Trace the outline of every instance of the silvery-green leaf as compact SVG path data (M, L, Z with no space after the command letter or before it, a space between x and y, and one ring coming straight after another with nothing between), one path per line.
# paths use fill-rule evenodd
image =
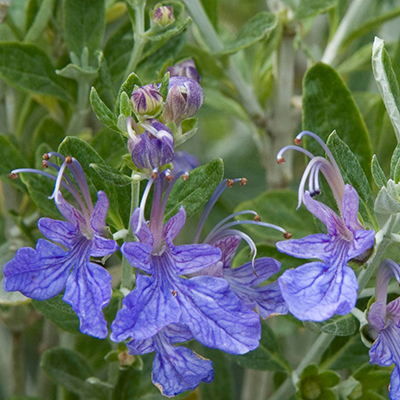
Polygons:
M384 46L384 41L376 36L375 38L372 55L372 64L374 76L393 126L398 141L400 141L400 91L396 76L393 70L390 58Z

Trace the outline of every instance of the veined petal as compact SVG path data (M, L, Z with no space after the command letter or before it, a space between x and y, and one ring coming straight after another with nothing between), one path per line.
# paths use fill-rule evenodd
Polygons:
M115 252L119 249L118 245L114 240L105 238L96 234L95 234L93 239L93 243L90 254L93 257L102 257L113 254Z
M342 215L344 220L346 224L351 230L355 231L363 228L358 219L359 197L355 189L350 185L346 184L343 198L342 203Z
M278 281L273 283L253 289L256 291L256 295L252 297L256 300L255 301L257 310L261 317L265 319L273 315L279 314L282 315L287 314L289 311L288 306L283 297L280 288Z
M57 199L56 205L59 211L69 223L71 223L76 229L80 229L86 226L86 222L81 212L64 199L60 191L57 195Z
M372 304L368 312L368 322L372 325L379 331L385 328L386 314L386 303L382 301L379 301Z
M354 235L354 239L351 243L348 250L347 261L358 256L374 246L375 236L375 232L372 230L367 230L361 229L356 231Z
M348 313L354 308L357 296L358 283L354 271L350 268L346 266L339 266L331 267L321 262L313 262L301 266L293 270L286 270L278 280L283 297L288 305L290 312L297 318L301 320L323 321L331 317L335 314L343 315Z
M139 222L140 212L140 208L136 208L133 213L131 219L131 223L133 230L133 231L141 243L145 244L151 247L153 246L153 236L149 228L145 222L144 221L141 223L139 231L137 231L137 229Z
M390 380L389 392L389 396L390 400L400 400L400 372L399 367L400 366L396 365L392 372Z
M77 229L69 222L56 220L49 218L41 218L38 222L38 227L42 234L49 239L59 243L69 249L74 246L74 241L79 233Z
M245 264L237 268L229 269L224 269L224 278L228 280L230 283L234 283L245 286L252 287L259 285L268 279L280 270L281 263L276 260L272 258L267 257L263 257L255 260L254 271L251 262Z
M63 299L70 304L80 319L80 328L83 333L100 338L104 338L108 335L107 323L103 315L102 309L109 303L112 294L111 281L111 277L107 270L100 266L82 259L80 263L74 268L67 282Z
M232 354L243 354L258 347L261 332L261 328L258 315L249 309L245 305L234 293L229 290L229 285L225 280L207 276L200 276L186 280L180 280L176 298L181 306L182 316L180 322L188 326L196 339L207 347L218 348Z
M186 219L186 212L182 205L177 214L170 218L165 224L163 228L163 234L165 237L166 242L169 247L172 247L173 245L172 241L174 240L184 226Z
M62 291L65 286L69 273L70 268L72 267L71 262L66 256L67 254L63 249L56 245L43 239L39 239L35 250L31 248L22 248L18 250L14 258L5 264L3 271L5 276L4 281L4 289L7 291L19 291L28 297L38 300L46 300L56 295Z
M175 298L164 284L153 278L141 275L138 275L135 289L127 295L123 301L123 307L119 310L115 319L111 326L112 330L111 339L117 343L130 337L141 340L149 338L153 336L164 327L172 323L179 322L181 313L177 302Z
M161 392L164 396L171 397L189 390L193 390L198 386L201 381L208 383L212 382L214 377L212 362L200 356L189 349L181 346L176 347L171 345L160 333L157 337L156 346L157 353L154 359L152 371L152 380L154 384Z
M171 324L166 327L163 330L164 335L168 338L171 343L178 343L185 342L189 340L193 339L193 335L190 330L186 325L180 324Z
M286 254L299 258L318 258L326 262L331 258L331 251L330 247L334 238L324 234L315 234L307 236L301 239L292 239L290 240L277 242L276 246L279 251Z
M378 364L378 365L383 367L390 366L394 362L389 344L386 339L385 335L382 335L382 331L377 340L374 342L369 351L370 363L374 364Z
M145 244L138 242L127 242L122 245L121 250L124 256L133 267L138 268L146 272L151 274L154 272L152 266L150 262L150 256L152 248Z
M219 248L222 254L221 260L223 264L223 268L230 268L232 260L236 252L241 240L240 236L235 235L231 235L223 238L213 243L213 246Z
M174 261L173 266L174 264L175 273L180 274L189 274L200 270L218 262L221 257L221 252L219 249L207 244L195 244L193 245L183 245L175 247L170 251L170 253Z
M399 325L400 317L400 297L398 297L398 298L388 304L387 303L386 312L386 317L392 324ZM399 361L400 363L400 358Z
M130 340L127 344L127 347L129 351L129 354L134 355L141 355L150 353L154 351L155 351L154 337L151 337L151 338L143 340L138 340L134 339Z
M343 225L341 218L330 208L324 204L320 202L315 200L310 196L309 192L306 192L304 196L304 203L309 211L314 215L327 227L328 235L336 235L337 231L337 226Z
M98 191L97 196L97 201L93 210L91 214L91 225L94 230L101 233L105 230L105 222L107 214L109 207L109 201L106 193L102 191Z

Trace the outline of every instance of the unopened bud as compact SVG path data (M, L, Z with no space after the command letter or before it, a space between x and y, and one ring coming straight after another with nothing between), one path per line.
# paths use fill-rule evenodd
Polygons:
M169 90L162 116L163 122L167 123L172 121L179 125L181 121L194 115L204 102L204 93L200 85L193 79L180 76L172 76L169 81Z
M144 119L157 116L161 113L163 106L163 98L156 84L149 84L144 86L134 89L131 98L133 110L138 117Z
M179 76L188 77L194 80L200 84L201 78L196 68L196 66L194 60L190 59L182 62L173 66L167 68L165 72L170 72L170 76Z
M171 6L165 6L158 4L157 4L155 8L150 15L151 19L152 26L165 27L171 24L175 21L175 16L174 18L173 10Z

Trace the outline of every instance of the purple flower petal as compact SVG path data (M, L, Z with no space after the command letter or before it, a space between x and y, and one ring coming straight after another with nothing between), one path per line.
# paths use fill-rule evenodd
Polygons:
M102 191L98 191L97 196L97 201L93 210L91 214L91 225L94 230L101 233L104 231L106 218L109 207L109 201L106 193Z
M256 294L252 296L255 302L256 308L261 317L265 319L271 316L276 315L283 315L288 313L289 311L287 304L284 299L278 282L274 282L268 285L260 287L254 289L256 292Z
M107 239L101 236L95 234L93 240L93 245L91 249L90 255L93 257L103 257L112 254L118 250L119 248L118 244L113 240L111 239Z
M129 351L129 354L134 355L141 355L150 353L156 350L155 349L154 337L151 337L151 338L143 340L138 340L134 339L130 340L127 344L127 347Z
M216 263L220 260L221 256L220 250L210 245L204 244L197 244L193 245L183 245L175 247L171 252L174 262L174 269L176 274L191 274Z
M181 306L182 316L180 321L188 326L196 339L207 347L218 348L232 354L243 354L254 349L258 346L261 332L261 328L258 315L246 307L233 292L229 291L229 284L223 279L205 276L201 276L183 281L179 286L176 297Z
M386 303L382 301L379 301L372 304L369 311L368 312L368 320L370 324L371 324L379 331L385 328L386 314Z
M346 225L347 226L354 231L358 230L363 228L358 219L359 197L357 193L353 187L347 184L346 183L344 193L342 201L342 215Z
M159 279L153 279L150 277L138 275L135 289L127 295L123 301L123 307L119 310L115 319L111 326L112 330L111 339L117 343L130 337L137 339L146 339L153 336L164 327L172 323L179 322L180 314L179 306L175 298L166 286L162 284Z
M65 200L60 191L57 196L58 200L56 203L57 208L64 218L70 223L77 229L81 230L81 229L85 228L87 223L81 212Z
M400 373L398 364L396 364L396 365L392 372L390 380L389 392L389 396L390 400L400 400Z
M251 262L245 264L237 268L224 270L224 278L228 280L231 283L235 283L239 285L245 286L252 287L259 285L268 279L280 270L281 263L276 260L272 258L266 257L255 260L254 271Z
M304 203L309 211L314 215L327 227L328 235L333 236L337 234L337 227L343 225L343 222L339 216L330 208L324 204L320 202L315 200L310 196L309 192L306 192L304 196Z
M137 242L127 242L122 245L121 250L124 256L133 267L138 268L148 273L153 273L153 268L150 262L150 256L152 248L145 244Z
M133 213L131 219L131 223L133 230L134 233L137 237L141 243L146 244L151 247L153 246L153 236L149 228L146 223L142 223L138 232L137 229L139 223L140 209L136 208Z
M168 343L167 340L157 339L157 353L154 359L152 371L152 380L154 384L161 392L164 396L171 397L189 390L193 390L198 386L201 381L208 383L212 382L214 377L214 373L211 361L203 358L189 349L181 346L175 347Z
M354 307L357 297L358 282L353 270L346 266L342 267L339 260L338 264L331 267L321 262L314 262L303 265L293 270L288 270L278 279L283 297L287 303L290 311L295 317L301 320L323 321L331 317L336 313L342 315L349 313Z
M72 266L71 260L66 256L66 252L58 246L43 239L39 239L35 250L31 248L22 248L18 250L14 258L5 264L3 271L5 276L4 281L4 289L7 291L18 291L31 298L38 300L46 300L60 293L63 289L67 280L69 272Z
M375 232L372 230L365 230L361 229L356 231L354 235L354 240L350 244L348 252L348 256L347 259L349 260L360 255L366 251L374 246L375 236Z
M186 212L182 205L177 214L170 218L165 224L163 228L163 234L165 238L166 242L169 247L172 247L173 245L172 241L174 240L184 226L186 219Z
M400 297L395 300L389 303L386 308L386 319L391 321L391 323L397 325L398 327L400 320Z
M63 299L70 304L75 312L77 313L80 320L80 328L83 333L100 338L104 338L108 335L107 323L103 315L102 309L109 303L112 294L111 283L111 276L104 268L96 264L88 262L81 257L80 262L73 270L66 284L66 288Z
M301 239L295 239L284 241L277 242L276 246L279 251L286 254L296 257L301 258L318 258L325 261L329 261L331 257L332 246L332 242L335 239L330 236L323 234L314 234L308 236Z
M383 367L390 366L396 360L393 360L392 353L390 346L391 341L390 340L393 333L396 327L390 327L380 332L378 339L374 342L369 351L370 363L377 364ZM399 336L398 334L393 336ZM397 341L397 346L399 343Z
M193 335L190 330L186 325L180 324L171 324L164 328L163 331L164 335L168 338L171 343L178 343L185 342L189 340L193 339Z
M240 236L234 235L230 235L215 242L212 246L219 248L222 254L221 260L223 264L223 268L230 268L232 260L236 252L241 240Z
M69 249L73 247L75 241L78 234L78 230L71 224L69 222L54 220L50 218L41 218L38 222L38 227L42 234L49 239L59 243Z

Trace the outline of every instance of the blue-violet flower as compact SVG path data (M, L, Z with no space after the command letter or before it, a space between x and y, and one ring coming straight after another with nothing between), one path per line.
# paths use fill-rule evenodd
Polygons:
M352 259L364 253L374 245L374 231L364 229L358 219L359 196L353 187L344 183L338 167L329 149L318 136L305 130L296 137L295 143L299 144L304 135L311 136L320 143L330 160L317 156L298 146L287 146L278 153L278 163L283 162L283 153L290 148L303 152L311 159L303 175L299 189L299 206L303 202L308 210L320 220L327 227L327 234L314 234L298 240L291 240L277 243L278 251L300 258L320 258L322 262L313 262L305 264L293 270L285 271L278 281L284 298L289 307L289 311L297 318L301 320L323 321L337 314L343 315L349 313L355 305L357 294L358 284L354 271L346 264ZM324 204L313 199L315 195L320 193L319 176L321 171L331 188L339 209L340 215ZM309 190L304 191L305 183L309 176Z
M105 237L106 229L105 221L109 205L108 197L102 190L97 193L98 199L94 208L82 167L74 157L64 157L54 151L45 155L44 167L52 167L59 171L57 176L36 169L19 169L12 171L11 177L16 178L18 173L38 173L56 181L55 188L52 196L59 211L67 221L60 221L42 217L37 224L43 236L60 244L63 248L47 240L39 239L35 250L27 247L19 249L14 258L4 266L4 287L6 291L19 291L28 297L38 300L47 300L58 294L65 288L63 299L70 304L80 319L80 328L82 332L99 338L105 338L108 332L107 325L102 310L109 302L112 294L110 274L102 266L90 261L90 257L103 257L114 253L118 248L118 243ZM65 200L60 190L61 185L74 197L80 208L79 210ZM47 160L52 156L59 157L62 161L61 167ZM65 173L66 167L71 172L81 192L81 196L72 180Z

